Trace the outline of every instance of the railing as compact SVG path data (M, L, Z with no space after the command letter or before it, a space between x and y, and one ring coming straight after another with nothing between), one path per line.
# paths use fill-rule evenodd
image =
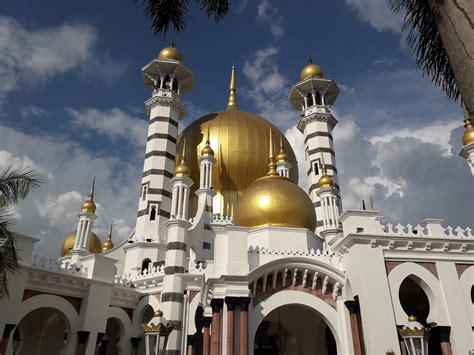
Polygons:
M78 265L68 262L69 261L60 262L54 259L43 256L33 255L31 265L36 268L47 271L62 273L65 273L73 275L81 276L85 277L87 274L87 268L82 265Z
M382 230L384 235L394 235L410 237L428 237L451 238L473 238L472 229L468 227L464 228L458 227L454 228L450 226L445 228L440 226L441 228L442 234L438 235L433 235L426 226L419 225L415 226L410 224L404 225L399 224L395 225L388 223L386 225L382 225Z

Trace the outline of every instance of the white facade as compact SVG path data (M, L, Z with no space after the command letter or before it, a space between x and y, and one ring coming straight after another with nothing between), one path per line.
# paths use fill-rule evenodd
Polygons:
M154 321L154 311L162 310L164 319L174 326L169 339L167 354L328 354L407 354L396 329L414 314L424 326L431 327L430 354L466 354L474 352L474 318L473 295L474 273L474 240L471 228L444 227L442 220L426 219L418 226L383 224L379 212L371 210L342 210L338 188L337 171L331 133L336 121L329 110L339 92L333 80L315 77L303 80L293 88L290 99L302 112L298 126L303 134L307 148L309 191L316 213L316 231L286 226L264 225L254 228L234 225L232 216L212 215L214 157L210 154L201 156L199 182L181 173L174 176L178 122L185 112L180 97L192 88L193 75L178 59L157 58L142 68L146 84L152 87L152 97L145 103L150 119L136 227L127 240L100 254L92 254L76 242L81 251L55 262L32 254L37 239L22 235L16 235L21 267L19 274L10 275L10 297L0 301L0 331L3 335L0 353L17 354L146 354L142 324ZM198 206L196 216L189 216L190 187L197 184ZM334 187L318 187L324 164L336 183ZM280 175L287 176L290 166L280 162L276 164ZM92 225L94 213L84 212L79 219ZM314 96L310 106L307 99L308 92Z

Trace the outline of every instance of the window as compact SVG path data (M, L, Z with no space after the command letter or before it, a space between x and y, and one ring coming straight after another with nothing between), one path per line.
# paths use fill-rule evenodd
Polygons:
M150 217L150 221L154 221L156 219L156 215L157 211L156 210L156 206L154 205L151 206Z
M321 94L318 92L317 91L315 95L316 105L322 105L322 101Z
M151 260L148 258L147 258L142 261L142 265L141 270L143 271L147 269L150 271L149 269L151 265Z
M314 173L316 176L319 175L319 167L318 162L314 162L313 167Z
M312 94L310 93L308 93L307 97L308 107L310 107L314 105L313 98Z
M143 202L146 198L147 190L147 186L145 186L147 185L143 186L142 193L142 200Z

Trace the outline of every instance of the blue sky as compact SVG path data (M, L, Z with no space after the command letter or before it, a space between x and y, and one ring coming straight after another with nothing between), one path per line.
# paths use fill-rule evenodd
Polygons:
M400 30L401 18L391 12L383 0L286 1L280 0L236 1L225 19L217 25L194 5L187 28L183 33L171 33L165 38L154 36L142 13L141 5L129 0L120 1L20 0L14 1L0 0L2 11L0 21L0 168L9 164L35 167L47 176L47 184L16 208L19 221L17 230L42 238L37 249L51 255L57 254L58 244L68 233L76 228L76 213L93 176L97 176L99 215L96 231L103 237L110 219L115 219L117 239L125 238L133 227L145 141L146 119L142 104L149 96L140 76L140 70L171 38L183 53L185 64L196 74L196 87L185 99L189 113L186 124L204 113L223 109L226 104L230 65L237 65L240 109L259 113L277 124L292 142L301 164L304 164L300 134L294 127L299 114L287 103L287 96L309 54L342 89L334 109L339 121L334 133L344 208L359 207L361 198L373 197L375 205L389 221L416 224L426 217L446 218L446 224L465 226L471 222L473 213L472 180L465 162L458 155L462 131L462 116L458 104L450 102L416 69L412 55ZM303 175L299 183L305 185Z

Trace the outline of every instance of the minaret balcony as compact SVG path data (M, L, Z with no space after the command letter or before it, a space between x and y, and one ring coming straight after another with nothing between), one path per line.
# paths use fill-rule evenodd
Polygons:
M331 111L329 107L325 105L314 105L309 107L308 107L303 110L302 115L303 117L308 116L314 114L331 114Z

